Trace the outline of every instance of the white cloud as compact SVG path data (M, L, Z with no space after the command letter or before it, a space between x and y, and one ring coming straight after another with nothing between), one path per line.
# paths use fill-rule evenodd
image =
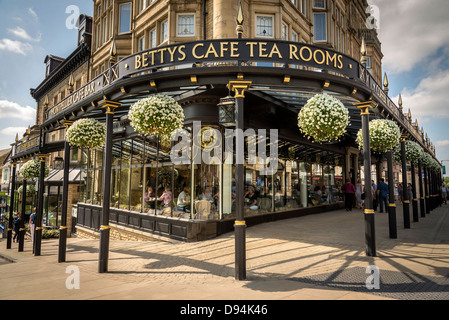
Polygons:
M421 119L424 118L449 118L449 102L448 98L449 78L449 70L443 70L426 78L422 79L416 88L412 89L405 89L401 94L403 102L404 113L407 113L409 108L410 108L413 120L418 117L420 123L426 122ZM399 97L397 96L391 99L397 103Z
M18 133L19 138L21 138L23 133L25 132L27 128L25 127L8 127L1 130L0 129L0 134L6 135L7 136L11 136L15 137Z
M370 4L378 6L380 13L380 21L379 38L382 44L382 50L384 55L383 62L383 66L390 73L396 73L411 70L425 59L434 54L440 49L449 47L449 20L447 17L449 10L449 1L445 0L433 0L429 1L413 0L369 0Z
M28 8L28 11L30 14L31 15L37 20L39 19L37 14L32 8Z
M9 51L20 54L25 55L27 54L27 51L29 51L33 48L30 44L21 42L22 41L13 40L6 38L0 40L0 50L4 50Z
M16 118L20 119L24 121L35 121L36 114L36 110L29 106L21 106L17 103L6 100L0 100L0 121L9 118Z
M37 42L41 40L41 35L39 34L37 38L32 38L27 32L27 31L20 27L16 27L15 29L8 29L8 31L18 37L28 41L37 41Z
M439 140L441 141L436 141L435 144L436 147L445 147L449 146L449 140Z

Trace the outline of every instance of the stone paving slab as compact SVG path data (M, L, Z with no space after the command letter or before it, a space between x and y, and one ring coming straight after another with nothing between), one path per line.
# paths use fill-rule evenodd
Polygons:
M70 238L67 245L67 263L57 263L58 240L44 240L42 244L42 255L36 258L31 252L31 242L26 240L24 252L17 252L17 243L10 250L6 250L6 239L0 239L0 255L15 262L0 264L0 300L28 299L65 300L107 300L111 299L156 300L374 300L386 299L409 300L449 300L449 205L443 205L413 224L409 230L402 227L402 207L397 205L398 239L390 239L388 235L388 217L386 213L377 213L375 217L377 257L367 257L365 253L363 214L358 209L351 212L340 210L267 223L248 228L246 232L247 281L234 280L234 233L229 233L207 241L192 243L169 241L142 242L110 240L109 273L98 274L98 240ZM380 289L370 289L366 288L366 279L372 274L366 272L366 268L372 265L378 266L380 277ZM66 273L68 267L77 266L80 276L80 289L67 289L66 282L71 273Z

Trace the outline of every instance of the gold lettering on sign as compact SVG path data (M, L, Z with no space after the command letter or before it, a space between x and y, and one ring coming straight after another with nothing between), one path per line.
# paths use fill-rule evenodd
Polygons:
M233 58L239 57L241 55L237 52L238 50L238 42L233 42L229 43L231 44L231 55L229 55Z
M203 43L199 43L195 45L192 50L192 55L197 59L201 59L205 56L204 55L198 56L196 53L196 51L197 47L202 46L200 47L204 47L204 44Z

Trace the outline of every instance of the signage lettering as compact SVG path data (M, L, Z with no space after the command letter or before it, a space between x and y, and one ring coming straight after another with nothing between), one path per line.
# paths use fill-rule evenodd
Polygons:
M134 71L138 71L145 68L161 66L168 63L178 63L185 60L193 62L199 62L220 59L232 59L239 58L243 60L249 59L260 60L268 59L273 62L297 64L302 62L308 63L312 66L321 67L325 66L340 70L344 68L343 57L340 53L300 43L295 44L286 42L264 41L256 41L252 39L251 40L229 41L212 40L208 41L196 42L172 46L141 52L133 56L134 62Z
M119 61L115 71L117 76L112 81L150 69L170 67L181 64L210 63L239 60L245 62L265 62L283 65L302 65L306 67L325 69L342 74L349 78L360 78L362 74L357 66L360 64L352 58L338 52L316 46L303 43L273 40L247 39L223 39L219 40L210 40L187 42L150 49L129 56ZM105 81L105 77L110 77L106 74L102 74L48 110L47 117L51 118L75 104L80 102L105 86L110 85L109 81ZM382 95L382 90L375 89L375 94Z

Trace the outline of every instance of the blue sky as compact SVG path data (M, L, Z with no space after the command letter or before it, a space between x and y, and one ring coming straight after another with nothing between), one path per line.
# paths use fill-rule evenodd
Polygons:
M413 122L416 118L435 146L439 160L449 160L449 109L447 98L449 91L449 20L446 16L449 12L449 0L369 0L369 3L379 8L379 38L382 43L383 59L383 71L387 73L390 85L390 95L397 104L399 92L402 96L404 111L411 110ZM29 93L29 88L35 88L44 78L45 67L43 62L46 55L51 54L66 57L74 50L77 38L77 30L66 28L66 21L70 14L65 11L71 4L79 7L81 13L92 15L92 0L69 1L65 0L0 0L0 149L8 148L17 133L21 136L25 128L35 123L35 102ZM449 166L449 161L444 163Z
M8 148L14 140L17 132L21 136L26 128L35 123L35 113L36 103L30 94L30 88L36 88L44 78L45 74L44 60L47 53L62 57L66 57L75 49L77 40L77 29L70 29L66 27L66 21L74 11L65 12L70 5L76 5L81 12L92 16L93 6L92 0L71 1L65 0L0 0L0 134L0 149Z

